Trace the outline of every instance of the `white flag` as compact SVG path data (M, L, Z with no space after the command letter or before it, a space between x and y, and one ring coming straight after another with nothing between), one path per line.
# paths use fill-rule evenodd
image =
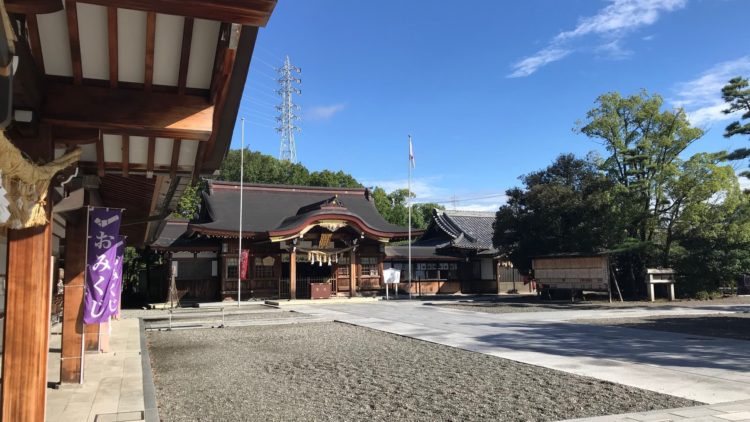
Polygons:
M414 157L412 141L410 135L409 140L409 161L412 168L415 168L415 161Z

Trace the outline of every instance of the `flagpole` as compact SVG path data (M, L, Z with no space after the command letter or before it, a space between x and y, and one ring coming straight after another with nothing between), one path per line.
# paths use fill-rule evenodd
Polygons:
M412 173L413 155L413 151L411 135L409 135L409 149L408 172L407 204L408 208L408 263L409 285L409 299L412 300L412 252L411 247L412 247L411 224L412 217L411 198L411 181Z
M241 120L241 147L240 154L241 158L240 179L240 193L239 216L238 250L238 263L237 267L238 273L238 290L237 294L238 302L238 309L241 305L241 299L242 257L242 236L243 214L243 192L244 170L244 133L245 119L244 116Z

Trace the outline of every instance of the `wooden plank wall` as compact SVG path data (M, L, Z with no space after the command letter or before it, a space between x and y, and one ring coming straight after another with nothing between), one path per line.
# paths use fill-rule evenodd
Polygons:
M605 255L598 257L570 257L548 258L536 258L532 260L535 278L538 282L551 288L562 289L595 290L608 291L609 285L609 276L608 259Z

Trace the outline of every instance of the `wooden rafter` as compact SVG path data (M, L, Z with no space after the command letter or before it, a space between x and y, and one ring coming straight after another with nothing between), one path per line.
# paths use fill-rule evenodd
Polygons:
M104 156L104 152L103 135L100 130L98 136L96 143L97 168L98 177L102 177L105 175Z
M170 174L170 178L174 178L177 172L177 168L179 163L179 158L181 146L181 139L173 139L173 146L171 159Z
M61 0L5 0L5 8L8 13L30 15L54 13L63 9Z
M196 183L200 175L201 169L202 171L203 156L205 152L205 143L201 142L198 147L196 154L196 157L194 165L193 172L192 183Z
M154 170L155 150L155 137L152 136L148 138L148 145L147 168L147 177L151 178L150 177Z
M40 36L39 33L37 17L35 14L27 15L27 23L28 35L31 46L33 56L37 66L42 75L45 73Z
M185 94L187 81L187 75L190 57L190 53L194 22L194 18L185 18L183 32L179 70L178 83L178 92L181 96Z
M117 8L113 7L107 7L108 23L108 41L109 63L109 69L110 87L114 88L118 87L119 72L118 51L118 25Z
M130 137L126 134L122 134L122 158L121 162L122 166L122 174L125 178L129 176L129 169L130 153L129 155Z
M86 0L87 3L109 6L116 6L122 8L197 18L226 22L230 22L258 27L262 27L266 25L277 2L276 0Z
M147 12L146 46L144 89L151 92L153 83L154 57L155 42L156 12Z
M80 85L83 79L82 72L82 67L80 43L80 37L78 25L77 8L76 2L72 0L65 0L65 6L68 26L72 65L74 82L76 85Z
M213 67L211 83L210 84L210 101L213 105L217 102L220 91L228 77L227 73L231 68L232 63L227 63L227 53L230 41L232 26L232 24L222 23L220 27Z

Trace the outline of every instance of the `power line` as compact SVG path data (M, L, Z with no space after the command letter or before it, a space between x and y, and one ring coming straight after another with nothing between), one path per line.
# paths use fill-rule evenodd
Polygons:
M454 196L448 199L434 200L428 200L429 198L425 199L420 202L414 202L423 204L426 203L449 204L453 205L455 209L456 203L462 202L502 197L506 197L506 194L496 194L481 196L474 197L458 198L454 195Z

